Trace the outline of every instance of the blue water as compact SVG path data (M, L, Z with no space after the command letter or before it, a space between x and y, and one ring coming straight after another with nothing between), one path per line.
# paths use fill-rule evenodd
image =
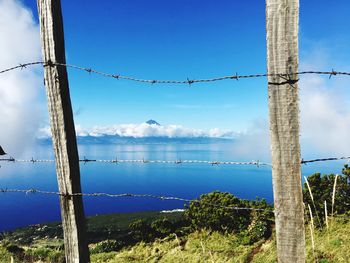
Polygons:
M271 169L267 166L246 166L194 164L113 164L90 163L81 165L81 178L83 192L88 193L94 192L151 194L180 197L190 199L196 198L201 194L216 190L227 191L241 198L252 199L259 197L264 198L271 203L273 199ZM85 156L90 159L114 159L117 155L119 159L156 159L167 160L188 159L220 161L251 161L233 155L230 150L232 147L231 143L212 143L210 144L180 144L108 145L85 145L79 146L79 154L81 158ZM8 230L27 225L60 220L59 200L57 196L37 194L11 193L0 193L0 231ZM0 188L9 188L26 189L33 188L51 191L58 191L54 163L1 163L0 174ZM183 208L184 203L177 201L165 201L147 198L125 198L87 197L83 201L86 215L127 212L145 211ZM340 172L343 163L334 162L332 163L314 164L303 167L303 175L309 175L315 172L333 173ZM53 157L51 146L37 145L27 158L49 159Z

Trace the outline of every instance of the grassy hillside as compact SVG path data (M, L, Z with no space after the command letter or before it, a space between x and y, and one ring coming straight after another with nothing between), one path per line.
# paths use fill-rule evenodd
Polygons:
M191 202L184 212L168 213L150 212L127 214L116 214L91 217L87 219L89 246L92 262L122 263L135 262L216 262L247 262L268 263L277 262L272 207L263 200L242 200L227 192L214 191L200 196L199 202ZM337 176L315 174L307 178L311 188L304 187L304 204L313 204L317 221L306 211L305 222L316 222L317 228L311 238L310 225L306 225L306 242L307 262L329 263L334 262L350 262L350 218L348 212L350 208L350 167L346 165L342 171L343 175L336 180ZM11 262L11 258L16 262L64 262L64 246L62 238L62 229L59 223L36 225L0 234L0 262ZM327 210L333 212L332 197L336 200L333 213L344 216L330 217L327 222L325 215L324 200L328 205ZM227 209L234 207L244 207L252 210L237 210ZM337 191L334 191L335 187L337 181ZM211 204L220 204L215 207Z
M111 263L138 262L218 262L243 262L268 263L277 262L276 257L276 253L275 240L273 236L268 240L258 242L251 245L246 245L242 244L240 238L234 235L223 235L216 232L201 231L190 234L186 239L174 237L156 241L151 244L140 243L130 248L115 252L108 253L92 254L92 262L107 262ZM315 252L311 246L310 231L306 231L307 255L307 262L318 262L322 263L339 262L349 262L350 256L349 243L350 245L350 221L342 219L338 219L332 223L331 230L319 230L315 232Z
M98 242L90 245L92 262L107 262L111 263L138 262L213 262L217 263L224 262L250 262L263 263L276 262L276 255L275 240L273 236L267 240L262 240L248 246L239 236L231 234L227 235L203 230L205 231L197 231L186 236L181 237L173 234L163 239L158 239L150 243L140 242L117 251L106 253L94 253L94 248L100 244ZM350 221L346 218L337 218L331 225L330 229L316 230L315 235L315 252L311 246L310 231L306 232L307 254L307 262L349 262L350 254L349 246L350 242ZM10 262L11 256L15 258L15 262L36 262L41 259L44 262L63 262L64 256L62 244L62 239L46 237L33 240L30 246L20 242L8 241L10 239L5 239L1 241L0 250L0 262ZM137 214L128 215L109 215L90 218L89 223L95 222L92 231L99 231L107 226L113 225L114 220L124 218L124 227L126 227L128 222L138 218ZM163 216L157 213L149 213L150 218L154 217ZM27 255L19 260L18 253ZM19 239L19 233L24 233L25 229L16 232ZM139 216L144 216L144 213L140 213ZM179 216L175 214L170 216ZM44 226L38 226L40 229Z
M96 254L92 254L92 262L107 262L111 263L132 262L232 262L245 262L268 263L277 262L276 257L276 249L274 236L268 240L258 242L251 245L244 245L238 236L230 235L224 235L214 232L203 231L190 234L186 239L178 238L175 236L156 241L151 244L140 243L130 248L117 252ZM315 252L311 246L311 239L309 230L306 232L307 256L307 262L321 262L325 263L336 262L349 262L350 254L349 246L350 242L350 221L342 219L336 219L329 230L319 230L315 232Z
M64 250L63 233L61 223L57 222L52 223L33 225L2 233L0 233L0 263L5 262L10 262L11 255L15 260L15 262L35 262L39 260L46 262L63 262L64 256ZM157 219L161 219L166 218L173 222L178 221L182 216L182 212L163 213L162 212L144 212L124 214L112 214L95 216L87 218L87 222L89 242L93 248L96 243L106 240L126 240L123 246L132 245L136 243L131 236L129 226L131 223L141 219L147 222L151 222Z
M182 216L182 212L163 213L156 211L152 211L150 212L145 212L122 214L111 214L88 217L87 222L89 242L92 243L104 240L110 238L119 238L127 234L129 230L129 224L139 219L144 219L147 223L160 218L167 218L172 221L176 221ZM38 240L49 239L61 240L63 237L63 233L61 225L58 221L52 223L33 225L7 232L0 233L0 240L5 239L11 242L21 245L30 245L34 243Z

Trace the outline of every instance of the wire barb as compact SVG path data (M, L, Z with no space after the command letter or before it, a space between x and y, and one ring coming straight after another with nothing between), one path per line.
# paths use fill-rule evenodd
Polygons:
M194 80L189 80L191 79L187 78L187 83L188 81L189 86L192 86L190 85L194 83Z
M332 75L336 76L338 73L332 69L332 70L329 76L329 79L331 79Z
M231 76L231 79L234 79L238 81L239 79L238 73L236 72L237 73L233 76Z

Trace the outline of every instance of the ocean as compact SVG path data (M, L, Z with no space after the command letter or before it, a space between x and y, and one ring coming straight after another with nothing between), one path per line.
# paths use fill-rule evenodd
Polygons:
M191 164L123 163L118 164L90 163L81 163L81 177L82 189L84 193L100 192L117 194L122 193L149 194L179 197L189 199L197 198L202 194L217 190L229 192L240 198L248 199L263 198L272 204L273 200L271 167L267 166ZM85 157L89 159L115 159L176 160L244 161L252 161L234 156L231 151L233 142L196 143L157 143L139 144L131 143L118 145L114 144L87 144L79 146L79 155L81 159ZM37 193L0 193L0 231L9 230L23 226L60 220L59 197L54 195L45 195ZM54 163L10 163L2 162L0 170L0 189L36 189L50 191L58 191ZM110 213L119 213L166 210L184 208L184 202L171 200L162 200L149 198L127 197L114 198L106 197L84 197L84 209L87 216ZM303 175L309 175L316 172L340 172L344 162L330 162L303 166ZM27 155L28 159L53 159L53 153L50 145L41 144L34 147L32 152Z

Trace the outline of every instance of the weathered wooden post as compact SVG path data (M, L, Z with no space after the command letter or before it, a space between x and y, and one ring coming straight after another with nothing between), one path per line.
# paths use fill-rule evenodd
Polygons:
M288 76L272 76L268 77L269 85L268 84L270 132L272 157L272 167L275 213L277 245L278 261L284 263L294 263L305 262L305 242L304 215L301 180L301 165L299 135L299 101L298 94L297 75L291 73L298 72L298 34L299 12L299 0L266 0L267 55L268 73L272 74L279 73L291 74Z
M82 198L81 196L71 196L70 194L77 193L81 193L80 175L79 162L74 124L68 83L67 72L65 67L55 65L49 62L65 63L65 53L64 36L61 7L60 0L37 0L39 15L43 59L46 63L45 68L45 82L51 126L53 146L55 155L57 177L58 181L59 191L67 195L60 196L60 200L62 223L64 234L64 240L66 259L66 263L81 262L85 263L90 261L86 235L86 226Z

